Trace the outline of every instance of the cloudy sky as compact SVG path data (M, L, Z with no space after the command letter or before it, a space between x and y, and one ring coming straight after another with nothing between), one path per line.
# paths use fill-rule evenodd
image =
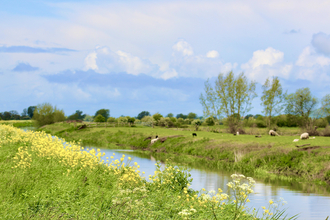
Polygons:
M118 117L122 115L136 116L140 112L145 110L153 114L157 112L165 115L170 112L174 114L194 112L200 116L204 112L198 98L203 91L205 79L214 80L219 73L227 73L232 69L236 75L243 71L248 78L258 83L257 90L259 95L254 101L254 107L250 113L256 114L261 112L260 99L261 86L267 77L278 76L285 90L292 92L299 88L309 87L314 95L321 99L325 94L330 93L330 1L313 0L237 1L212 0L196 1L130 0L126 1L36 0L2 0L0 6L0 112L14 110L19 112L32 105L48 102L64 110L67 116L79 109L88 114L94 114L98 109L105 108L110 109L111 116Z

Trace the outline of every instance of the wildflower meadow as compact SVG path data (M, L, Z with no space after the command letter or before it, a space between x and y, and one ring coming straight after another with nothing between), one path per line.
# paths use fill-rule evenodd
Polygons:
M25 131L8 125L0 125L0 201L0 219L132 219L293 219L297 217L287 217L281 205L282 201L276 202L271 200L265 206L252 209L245 206L249 201L249 196L253 191L255 182L252 178L237 174L232 175L232 181L227 184L231 191L225 193L219 188L217 192L203 189L197 191L189 188L192 181L188 170L184 167L167 162L165 167L156 162L156 172L152 175L145 177L138 164L124 155L114 155L103 160L104 153L99 149L84 149L79 142L69 142L42 132Z

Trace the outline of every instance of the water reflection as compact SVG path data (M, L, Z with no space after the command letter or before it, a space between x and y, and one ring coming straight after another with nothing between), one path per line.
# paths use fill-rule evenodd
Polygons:
M299 219L325 219L330 213L329 209L330 205L330 197L312 193L305 193L301 191L289 189L293 186L286 185L265 183L259 180L258 179L254 191L256 192L249 196L251 202L247 204L250 209L254 207L261 210L261 206L268 206L270 198L277 202L280 198L284 198L287 203L283 208L288 208L287 213L289 217L300 213ZM208 191L213 190L217 191L220 187L225 193L228 190L227 183L232 180L230 176L232 173L227 172L204 169L201 167L191 169L190 173L193 180L191 188L195 190L200 190L204 188ZM144 176L145 176L147 180L149 175L153 175L155 170L155 163L157 159L157 155L150 155L130 150L107 149L103 149L100 151L105 152L105 156L101 159L107 160L104 158L112 156L114 152L116 154L115 158L119 159L123 153L127 157L131 157L133 161L138 163L140 166L140 170L145 172ZM283 180L278 183L285 183ZM293 185L299 185L298 183Z

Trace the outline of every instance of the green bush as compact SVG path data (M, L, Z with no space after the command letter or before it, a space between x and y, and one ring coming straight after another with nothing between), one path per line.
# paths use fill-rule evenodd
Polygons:
M205 121L206 125L211 126L213 126L215 124L214 119L213 117L208 117Z
M50 103L42 103L44 104L39 104L35 109L34 111L33 118L34 119L37 126L40 127L48 124L52 124L56 122L64 121L65 119L65 115L63 110L60 110L55 107L57 106L53 107Z
M105 117L104 117L100 114L98 115L94 118L94 122L105 122Z
M107 122L111 123L116 121L117 120L113 117L109 117L107 120Z

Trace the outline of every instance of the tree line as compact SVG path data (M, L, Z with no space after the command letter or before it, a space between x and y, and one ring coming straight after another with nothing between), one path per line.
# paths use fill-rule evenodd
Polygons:
M321 100L321 106L317 108L319 101L316 97L312 95L309 87L297 89L296 92L289 94L283 91L281 84L277 76L270 79L268 77L262 87L261 105L263 106L263 111L264 115L262 118L266 127L271 127L278 124L279 120L283 124L287 124L306 127L314 123L319 118L330 119L330 94L325 95ZM235 131L244 124L243 118L252 108L252 100L257 97L255 90L257 82L248 80L246 76L242 73L235 77L232 71L227 74L220 73L213 87L208 79L205 83L204 92L200 96L200 102L203 107L203 111L204 117L212 117L219 121L225 121L232 133ZM284 112L286 114L278 118ZM284 118L288 121L283 123Z

